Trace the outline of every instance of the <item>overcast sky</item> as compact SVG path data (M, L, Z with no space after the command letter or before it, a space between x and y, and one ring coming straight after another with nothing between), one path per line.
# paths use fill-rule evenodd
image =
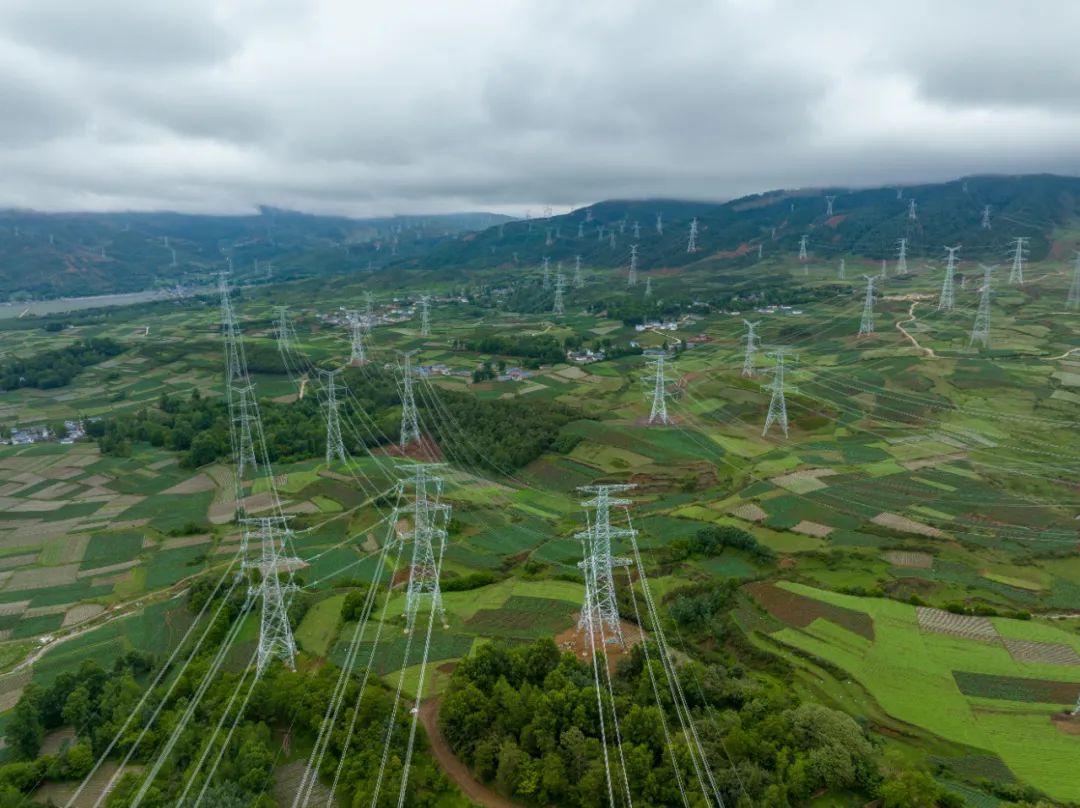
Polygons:
M617 197L672 196L718 199L779 187L935 181L975 172L1080 172L1080 70L1074 37L1080 28L1080 2L961 0L878 2L634 0L219 0L0 0L0 205L56 210L170 209L197 212L243 212L259 204L356 215L486 209L521 214Z

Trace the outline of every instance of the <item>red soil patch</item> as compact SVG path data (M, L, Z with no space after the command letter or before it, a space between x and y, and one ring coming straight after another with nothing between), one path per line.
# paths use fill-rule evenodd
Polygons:
M743 587L770 615L786 624L796 628L805 628L818 618L824 619L872 641L875 636L872 618L868 614L845 608L807 597L782 589L769 582L754 582Z
M797 563L796 559L792 556L785 556L779 559L778 566L781 569L790 569L795 567Z
M603 645L600 636L593 636L593 651L603 650L606 655L608 672L614 674L618 660L629 655L633 646L643 641L643 631L638 625L626 620L620 620L625 646L621 647L616 644ZM570 651L583 661L589 660L589 639L585 632L578 631L576 624L580 617L580 611L573 614L574 626L555 636L554 641L561 650Z
M407 566L402 569L395 572L392 578L391 587L408 582L411 570L411 566Z
M429 436L425 435L419 440L411 443L403 449L395 443L383 448L383 454L394 457L407 457L414 460L425 462L440 462L444 459L441 450L436 442Z
M1069 713L1059 713L1050 716L1050 721L1060 732L1070 735L1080 735L1080 716L1074 716Z
M836 228L840 223L846 219L846 215L842 214L838 214L831 217L824 222L825 226Z
M684 267L661 267L663 268L650 269L648 274L657 277L675 276L680 274L684 271Z
M751 251L751 244L744 242L738 246L734 251L719 251L714 253L712 257L719 258L737 258Z
M445 662L437 667L437 670L443 673L449 674L453 673L457 666L457 662Z

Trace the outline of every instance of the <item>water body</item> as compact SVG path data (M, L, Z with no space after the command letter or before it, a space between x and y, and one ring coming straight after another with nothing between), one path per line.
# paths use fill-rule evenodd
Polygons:
M130 305L169 298L169 293L161 290L148 290L137 292L95 296L63 298L26 302L0 302L0 320L35 315L44 315L64 313L94 308ZM191 290L196 293L205 290Z

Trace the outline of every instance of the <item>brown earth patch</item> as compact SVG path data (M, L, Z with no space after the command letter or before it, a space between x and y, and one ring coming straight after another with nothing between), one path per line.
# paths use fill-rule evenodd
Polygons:
M1070 735L1080 735L1080 716L1075 716L1070 713L1062 713L1058 714L1051 714L1050 719L1051 723L1062 733Z
M873 621L869 614L827 603L783 589L770 582L754 582L744 586L745 590L773 617L790 626L797 628L805 628L818 619L824 619L872 641L875 637Z
M790 529L794 532L820 538L825 538L829 536L834 529L830 526L806 520L803 520Z
M640 643L643 638L643 631L638 625L624 619L620 623L625 645L621 646L611 643L605 644L598 633L593 636L592 648L594 652L602 650L605 654L609 673L614 674L618 661L630 654L633 646ZM580 660L587 660L590 656L589 639L584 632L578 630L577 623L580 618L580 612L575 612L572 617L574 626L556 635L553 640L560 649L574 653Z
M177 495L197 493L214 490L216 485L212 479L205 474L199 473L190 478L179 483L161 492L163 494Z
M747 521L762 521L767 518L768 514L758 505L752 502L748 502L740 505L729 510L730 514Z

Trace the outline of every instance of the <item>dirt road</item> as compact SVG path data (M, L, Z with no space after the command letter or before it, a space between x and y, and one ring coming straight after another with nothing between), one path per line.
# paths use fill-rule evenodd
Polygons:
M921 345L914 336L904 328L905 324L911 323L916 321L915 309L920 301L913 301L909 308L908 315L909 319L905 320L900 320L895 323L895 327L910 341L915 348L923 352L930 358L936 359L938 358L933 349Z
M492 791L474 778L463 762L454 755L439 731L437 719L441 698L437 697L426 700L421 704L419 717L427 733L435 758L448 777L453 780L467 797L476 803L487 808L523 808L518 804L510 801Z

